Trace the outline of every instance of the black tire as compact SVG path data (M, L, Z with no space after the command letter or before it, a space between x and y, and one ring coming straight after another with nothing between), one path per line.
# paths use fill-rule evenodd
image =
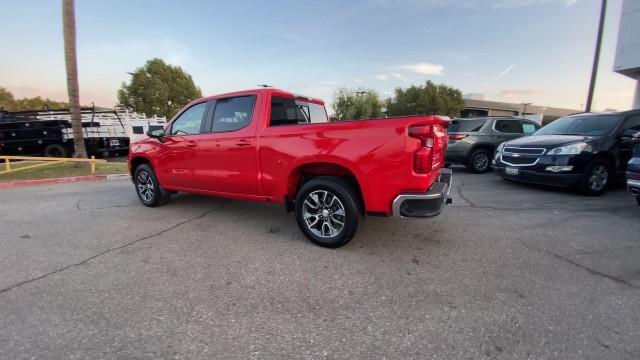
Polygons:
M489 171L491 167L491 155L489 151L483 149L479 149L473 151L466 166L469 171L476 174L485 173Z
M137 195L140 200L145 206L152 207L160 206L166 204L170 198L170 193L162 189L152 168L149 164L140 164L135 170L133 179Z
M46 157L57 157L64 158L69 156L69 152L67 148L59 144L51 144L47 146L46 146L42 154Z
M296 197L294 210L297 222L304 235L312 242L317 245L328 248L337 248L346 244L353 238L359 225L361 212L359 197L353 186L345 180L335 176L320 176L307 181L299 190ZM338 233L332 233L339 228ZM343 226L339 229L341 221Z
M611 163L604 159L594 159L586 168L586 170L581 179L577 185L578 192L584 195L593 196L598 196L605 193L612 177ZM602 171L604 171L604 176Z
M640 205L640 196L636 196L636 198L635 198L638 205L639 207Z

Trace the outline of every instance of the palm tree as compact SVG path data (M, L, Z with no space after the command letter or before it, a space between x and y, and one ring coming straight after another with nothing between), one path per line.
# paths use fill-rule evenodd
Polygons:
M65 57L67 80L67 87L70 106L74 144L74 157L79 158L87 158L87 154L82 131L81 115L79 101L79 85L77 67L76 40L75 21L75 0L63 0L63 25L64 39Z

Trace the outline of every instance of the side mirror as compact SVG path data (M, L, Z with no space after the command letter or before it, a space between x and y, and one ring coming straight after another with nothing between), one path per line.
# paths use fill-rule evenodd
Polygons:
M160 141L160 142L164 142L164 136L166 135L164 131L165 130L160 129L158 130L151 130L147 131L146 135L150 137L150 138L154 138Z

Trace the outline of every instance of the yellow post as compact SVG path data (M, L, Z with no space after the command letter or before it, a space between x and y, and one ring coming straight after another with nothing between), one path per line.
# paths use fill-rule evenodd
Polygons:
M7 157L5 160L5 171L9 171L11 170L10 161Z
M92 176L95 172L96 165L95 162L95 156L91 156L91 174Z

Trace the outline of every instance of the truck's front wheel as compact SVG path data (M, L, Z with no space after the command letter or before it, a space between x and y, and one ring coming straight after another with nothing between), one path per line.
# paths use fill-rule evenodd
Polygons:
M162 205L168 202L170 197L170 194L162 188L151 166L147 164L140 164L135 170L133 180L136 188L136 192L141 202L148 207L154 207Z
M295 202L295 211L296 219L300 228L306 237L316 245L331 248L341 247L350 241L355 234L360 220L360 215L358 198L353 186L341 178L333 176L319 176L305 183L298 192Z

